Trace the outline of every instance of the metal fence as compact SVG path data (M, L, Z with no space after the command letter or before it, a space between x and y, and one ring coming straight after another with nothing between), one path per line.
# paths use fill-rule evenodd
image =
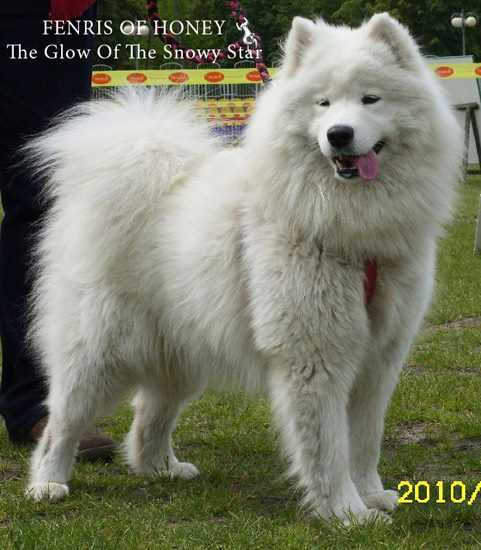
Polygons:
M180 84L175 86L181 98L187 100L194 101L200 116L208 120L212 128L213 133L219 136L227 143L232 144L239 140L247 124L254 107L255 99L262 87L261 81L252 82L239 80L234 82L219 82L214 84L204 81ZM107 97L122 85L128 85L128 83L116 84L114 81L112 85L94 85L92 89L92 97L96 99ZM186 69L178 63L166 63L159 67L159 74L182 74ZM222 71L221 66L210 63L197 66L196 70L216 72ZM112 68L107 65L97 65L93 67L94 74L112 74ZM255 66L249 62L239 62L235 68L255 71ZM150 85L146 81L143 87L163 87L163 83Z

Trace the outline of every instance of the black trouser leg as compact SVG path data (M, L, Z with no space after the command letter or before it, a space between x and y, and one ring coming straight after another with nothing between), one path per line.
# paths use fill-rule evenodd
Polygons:
M5 420L10 438L17 440L25 438L34 424L47 413L43 401L47 393L38 359L29 348L26 335L27 329L28 298L35 273L35 263L32 257L32 245L46 208L38 199L42 183L23 166L12 166L18 159L18 148L32 135L43 130L55 114L90 96L90 76L92 59L67 61L47 60L41 55L34 61L16 61L7 59L7 43L20 43L28 49L37 48L41 53L46 44L63 42L70 48L92 47L91 37L42 37L42 20L48 17L49 2L45 0L26 0L17 11L11 7L0 7L0 127L0 182L4 214L0 238L0 330L2 349L2 377L0 395L0 413ZM92 18L94 11L90 9L85 18Z

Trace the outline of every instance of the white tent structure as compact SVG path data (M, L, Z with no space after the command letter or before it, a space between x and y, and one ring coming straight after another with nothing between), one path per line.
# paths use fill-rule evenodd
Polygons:
M460 124L469 131L468 140L468 148L467 163L473 165L480 165L481 170L481 151L476 146L476 135L473 126L473 120L465 120L471 110L478 130L478 138L481 131L481 87L480 83L481 79L457 78L440 79L453 104L459 106L471 106L471 108L461 108L457 111ZM465 56L435 57L428 57L427 61L431 63L451 65L457 63L474 63L471 55Z

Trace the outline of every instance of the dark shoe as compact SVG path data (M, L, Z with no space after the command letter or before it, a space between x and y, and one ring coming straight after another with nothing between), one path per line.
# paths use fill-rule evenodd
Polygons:
M80 460L90 461L111 460L113 457L116 447L115 441L98 431L92 431L84 434L79 443L77 455ZM40 439L48 421L48 417L44 417L35 424L31 430L29 436L30 442L36 442Z

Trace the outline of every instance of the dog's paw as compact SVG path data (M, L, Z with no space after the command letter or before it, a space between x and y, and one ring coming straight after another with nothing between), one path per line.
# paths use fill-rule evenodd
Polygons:
M171 466L168 472L168 476L171 478L177 478L181 479L188 480L192 479L199 475L199 471L195 465L187 462L177 462Z
M187 462L178 462L176 461L168 465L164 464L158 465L142 465L142 467L136 466L131 469L137 474L149 478L166 478L173 479L177 478L185 480L189 480L194 478L200 473L196 466Z
M43 483L36 483L28 486L25 493L26 497L35 501L48 500L52 501L52 502L60 500L68 496L69 492L68 485L56 482L47 482Z
M387 514L377 509L368 509L368 510L356 512L357 513L350 513L346 515L342 522L346 527L369 524L388 524L392 523L392 518Z
M376 492L361 496L367 508L374 508L379 510L392 511L396 509L398 503L399 495L397 491L391 490L385 490Z

